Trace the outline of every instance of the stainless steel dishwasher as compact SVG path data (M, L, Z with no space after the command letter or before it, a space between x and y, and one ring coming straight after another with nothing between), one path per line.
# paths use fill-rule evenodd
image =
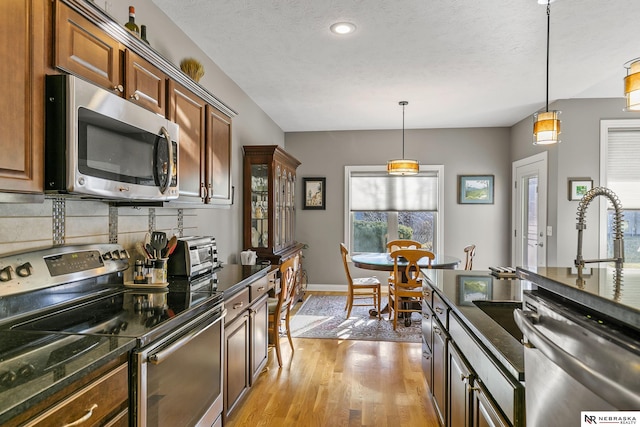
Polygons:
M640 406L640 333L634 328L617 323L538 289L525 292L523 310L515 310L515 319L524 336L525 353L526 418L528 427L545 426L579 426L585 411L639 410Z

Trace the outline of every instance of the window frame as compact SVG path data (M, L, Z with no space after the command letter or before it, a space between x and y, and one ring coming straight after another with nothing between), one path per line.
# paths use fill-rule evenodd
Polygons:
M351 237L351 225L350 221L351 215L351 174L359 172L386 172L386 165L357 165L355 166L345 166L344 185L344 205L343 240L350 252L352 252ZM420 165L420 172L431 173L436 173L438 180L438 204L436 226L436 245L434 249L436 254L443 254L444 228L444 165Z
M625 130L631 130L635 129L640 131L640 119L616 119L612 120L600 120L600 171L599 178L600 186L607 187L607 174L608 152L609 132L616 129ZM598 250L600 259L607 258L607 253L608 203L599 203L599 233Z

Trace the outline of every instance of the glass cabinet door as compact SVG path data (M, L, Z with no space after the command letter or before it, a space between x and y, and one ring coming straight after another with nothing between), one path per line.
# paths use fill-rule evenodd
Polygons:
M256 164L251 166L251 243L252 247L268 247L269 223L269 206L268 187L269 183L268 178L268 164Z

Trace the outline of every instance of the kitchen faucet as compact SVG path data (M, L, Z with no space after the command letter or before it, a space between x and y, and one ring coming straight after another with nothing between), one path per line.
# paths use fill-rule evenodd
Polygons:
M608 188L602 187L597 187L588 191L583 197L579 203L577 214L577 222L576 227L578 231L577 253L575 264L578 269L584 268L585 263L602 262L607 262L614 261L616 264L616 268L621 268L624 261L624 252L622 222L623 216L621 204L616 194ZM613 206L615 211L614 216L614 227L615 237L613 243L613 258L605 259L584 260L582 254L582 231L586 228L585 217L586 210L590 203L596 196L603 196L607 197Z

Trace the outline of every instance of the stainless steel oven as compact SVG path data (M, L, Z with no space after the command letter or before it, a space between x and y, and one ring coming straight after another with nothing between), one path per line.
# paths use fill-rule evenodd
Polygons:
M222 414L223 329L225 310L222 292L217 291L216 271L209 271L194 278L177 278L166 288L131 288L124 285L123 272L129 265L129 254L119 246L111 245L88 245L56 248L0 258L0 279L4 282L0 290L0 336L15 334L51 333L66 338L50 343L29 342L22 346L9 349L0 348L0 372L11 370L19 374L30 349L36 346L50 346L49 357L42 363L34 360L24 380L32 382L50 376L51 366L57 366L90 350L97 350L104 340L128 338L136 343L130 357L130 424L137 426L220 426ZM0 383L0 393L17 390L23 382L18 376L15 381Z

